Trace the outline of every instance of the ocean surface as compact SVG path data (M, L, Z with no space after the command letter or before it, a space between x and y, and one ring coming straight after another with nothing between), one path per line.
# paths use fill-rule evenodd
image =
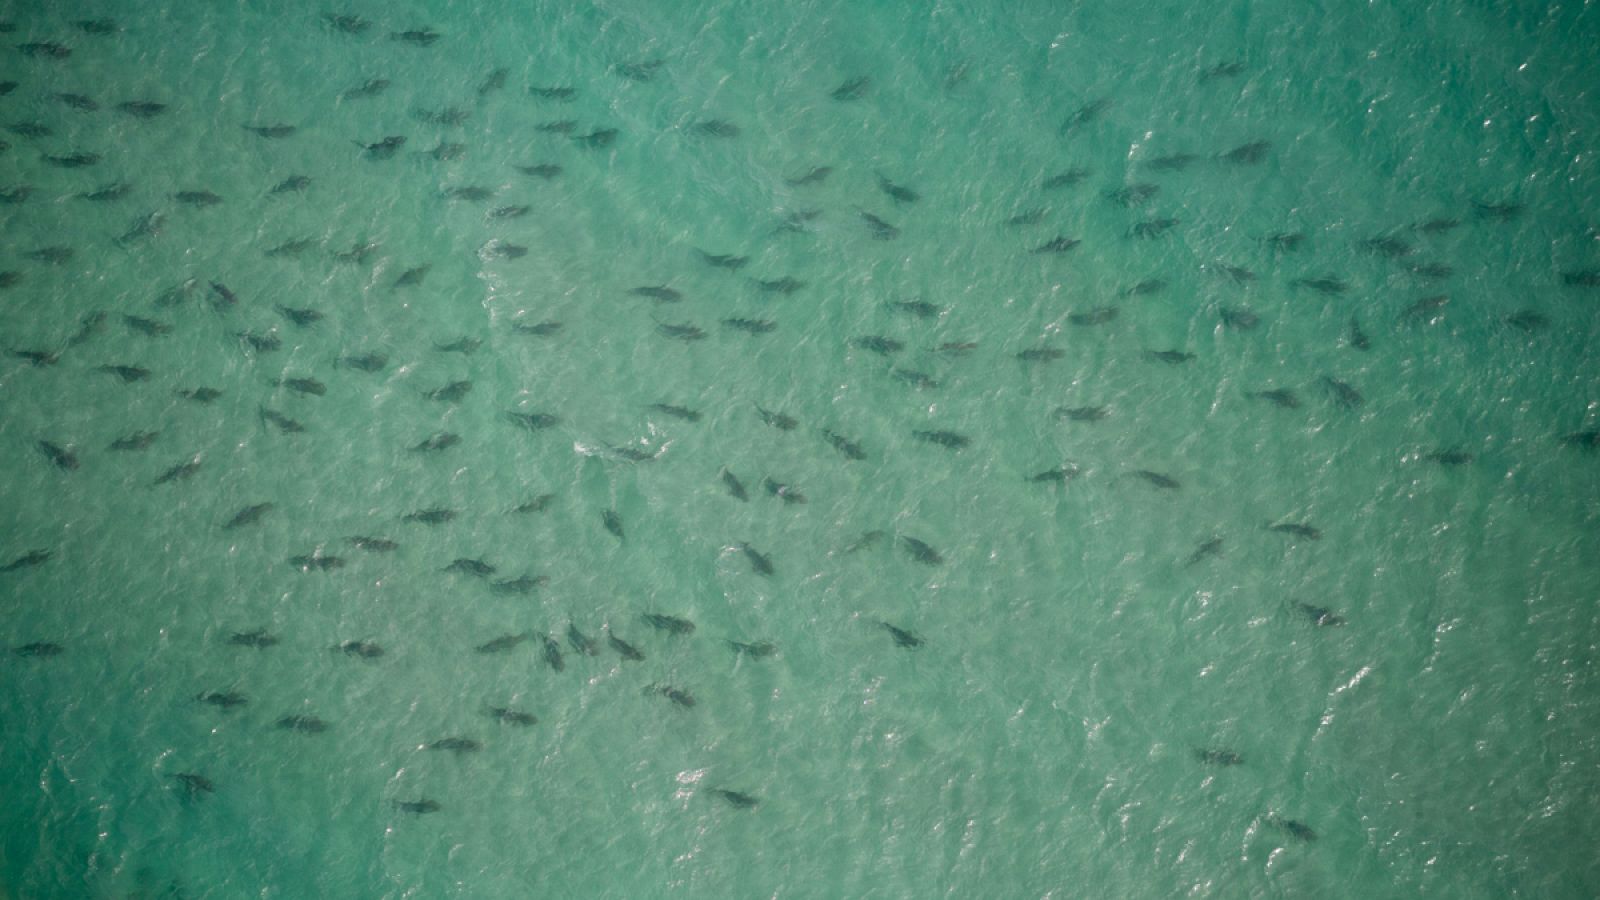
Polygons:
M1371 4L960 2L403 2L338 6L140 2L0 4L0 570L0 895L8 898L714 898L1597 897L1600 887L1600 11L1595 2Z

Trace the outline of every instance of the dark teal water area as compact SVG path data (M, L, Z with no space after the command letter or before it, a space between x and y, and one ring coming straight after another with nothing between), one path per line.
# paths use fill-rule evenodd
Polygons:
M388 3L147 3L9 3L0 8L0 610L0 893L7 897L1586 898L1600 895L1600 206L1600 13L1592 3L1320 4L1209 3Z

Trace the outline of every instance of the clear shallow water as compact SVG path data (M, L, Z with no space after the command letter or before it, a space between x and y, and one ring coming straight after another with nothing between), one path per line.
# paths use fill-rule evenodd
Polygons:
M6 132L2 182L33 192L2 207L5 346L60 352L56 365L3 364L3 560L49 548L49 561L1 574L8 647L59 643L56 657L7 655L0 698L0 880L13 896L237 896L1594 896L1597 459L1560 438L1597 427L1596 296L1558 274L1595 268L1595 12L1582 6L1287 12L1244 5L882 9L811 5L352 8L374 24L357 37L272 7L117 9L118 34L91 36L70 24L104 10L9 8L3 122L46 125L47 137ZM440 570L460 556L550 580L526 597ZM585 657L564 643L568 622L596 637L607 623L648 658ZM555 635L566 662L553 672L536 640L500 656L472 648L524 629ZM613 145L587 150L542 122L619 130ZM559 415L561 425L531 434L504 419L510 409ZM692 637L653 633L646 610L692 618ZM285 714L320 715L331 727L312 736L274 727ZM366 160L353 143L408 136L394 159ZM320 551L346 560L334 571L300 573L287 560ZM915 430L954 430L972 441L959 452L915 439ZM747 336L718 324L730 316L775 321L772 333ZM341 354L387 354L378 374L337 367ZM384 36L426 24L443 36L423 49ZM159 236L117 242L149 212L165 215ZM256 526L221 528L244 505L275 504ZM1263 524L1313 522L1322 539L1293 541ZM751 257L737 273L704 265L695 250ZM1131 209L1104 194L1137 183L1159 191ZM891 360L850 343L865 334L903 342ZM945 562L918 564L896 535L926 540ZM896 224L896 240L871 241L860 209ZM738 658L728 640L775 642L773 658ZM437 528L400 520L429 506L460 512ZM1359 408L1331 402L1324 375L1357 387ZM1271 144L1254 165L1216 158L1254 140ZM250 701L224 713L193 698L226 689ZM60 170L43 156L99 152L99 165ZM115 203L75 197L121 179L133 189ZM868 458L845 460L819 430L858 440ZM531 728L495 723L489 705L537 714ZM131 98L169 105L147 121L113 108ZM450 735L483 742L475 754L422 749ZM1248 391L1295 389L1301 406L1281 410ZM372 661L329 650L347 639L383 645ZM693 692L692 710L644 690L662 682ZM1415 248L1393 259L1362 244L1387 234ZM80 467L53 467L38 440L70 447ZM22 54L29 40L72 46L66 60ZM462 443L434 454L406 449L442 430ZM1335 296L1293 284L1329 273L1349 284ZM316 308L326 318L298 329L275 306ZM618 76L617 64L661 60L646 83ZM923 321L889 305L920 296L941 312ZM684 299L659 305L628 290L664 283ZM1066 462L1081 473L1062 486L1027 479ZM610 444L660 453L642 464L595 452ZM768 475L809 499L785 505L760 487ZM288 435L261 420L262 404L305 424ZM280 638L260 651L228 642L257 627ZM159 433L141 452L105 448L140 429ZM1061 421L1057 408L1099 405L1102 422ZM1347 624L1318 628L1297 604L1328 607ZM397 540L389 555L352 549L356 534ZM705 340L670 340L657 323L695 323ZM739 541L770 554L773 576L754 574ZM800 420L790 433L763 425L757 404ZM1163 237L1131 238L1136 222L1177 218ZM925 644L899 649L879 619L911 629ZM1237 752L1242 766L1205 766L1196 748ZM124 386L105 364L146 366L149 379ZM457 379L473 387L454 405L426 395ZM205 774L216 791L188 797L178 772ZM1223 327L1221 308L1253 310L1255 328ZM392 82L380 97L340 99L372 77ZM879 189L880 174L920 195L899 205ZM223 203L192 209L172 194L212 190ZM738 810L709 789L747 791L761 805ZM75 249L60 266L24 255L50 245ZM277 335L280 350L250 351L240 332ZM1062 255L1029 252L1058 235L1083 241ZM321 397L276 386L298 376L326 383ZM1069 316L1111 305L1114 321L1077 326ZM224 392L207 406L174 395L204 384ZM160 338L127 327L124 314L170 325ZM751 493L739 503L717 478L726 465ZM735 124L736 139L695 133L710 118ZM655 402L699 410L693 424L649 409ZM806 283L789 296L753 284L788 276ZM785 183L822 164L835 171L818 186ZM1274 815L1315 829L1311 843L1271 824ZM802 234L778 229L799 210L819 211ZM305 193L267 193L296 173L312 178ZM1352 315L1371 339L1364 353L1344 339ZM444 141L466 145L459 160L421 156ZM571 101L536 98L527 88L568 85ZM441 809L418 817L393 805L425 797ZM418 118L454 107L469 114L458 126ZM469 355L434 350L463 336L483 342ZM1169 366L1144 353L1175 348L1196 358ZM1428 462L1442 448L1471 454L1465 466ZM464 185L495 192L483 202L446 198ZM200 287L173 305L162 294L191 277ZM272 141L240 124L298 126ZM60 92L92 96L98 111L66 107ZM528 248L521 258L493 258L493 240ZM516 330L542 320L564 323L548 338ZM1050 363L1015 358L1040 346L1064 351ZM1527 309L1546 322L1528 331L1505 320ZM214 311L212 279L241 299ZM192 478L151 483L196 456ZM1167 474L1182 487L1159 490L1135 471ZM541 513L510 512L541 493L554 496ZM1075 168L1082 182L1046 190L1046 179ZM620 543L600 522L609 507L625 524ZM1262 238L1303 232L1293 253ZM829 93L864 75L857 101ZM1473 204L1518 204L1504 221ZM1213 536L1222 554L1185 564ZM334 254L377 243L360 264ZM513 167L559 164L549 180ZM264 252L304 238L299 256Z

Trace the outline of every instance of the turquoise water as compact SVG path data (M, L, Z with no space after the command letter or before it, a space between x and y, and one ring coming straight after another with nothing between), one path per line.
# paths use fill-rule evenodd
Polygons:
M5 7L0 264L0 434L0 599L0 884L6 897L1591 897L1600 894L1600 694L1597 689L1600 457L1566 436L1600 428L1600 293L1567 275L1596 270L1599 15L1590 3L1287 7L1258 4L847 4L388 4L338 10L371 23L356 35L277 4ZM651 628L646 612L694 621L689 636ZM389 159L359 149L392 134L408 141ZM629 662L605 644L606 627L645 655ZM441 35L427 47L387 37L426 26ZM486 579L446 569L457 558L494 565ZM497 655L473 648L524 632L533 638ZM293 714L324 720L320 734L278 726ZM510 412L555 416L548 428L518 428ZM435 507L457 515L434 526L402 518ZM1349 383L1363 401L1342 405L1323 378ZM338 363L368 352L387 358L379 372ZM526 594L492 586L525 575L546 580ZM350 640L382 647L372 659L330 649ZM443 431L460 441L436 452L409 449ZM147 118L117 109L131 99L166 104ZM730 317L773 322L759 335L722 325ZM1107 196L1138 184L1156 188L1141 204ZM739 269L710 266L698 253L749 257ZM496 721L494 706L535 715L536 725ZM351 535L394 540L392 552L360 550ZM772 643L773 655L737 654L728 641ZM248 702L225 709L196 697L232 691ZM258 522L224 528L243 508L266 503ZM568 626L600 642L597 656L579 653ZM807 498L787 503L762 486L768 477ZM960 449L918 438L917 431L963 435ZM75 169L48 162L76 152L103 158ZM73 23L108 16L118 30L98 35ZM899 229L875 241L863 211ZM1292 389L1291 409L1250 392ZM1264 527L1309 523L1316 540ZM126 385L107 365L149 370ZM279 307L322 313L299 327ZM119 200L81 197L120 181ZM677 303L632 292L669 285ZM615 128L605 147L572 139ZM1095 422L1057 411L1104 406ZM109 446L154 431L143 450ZM899 647L886 621L923 642ZM274 646L233 642L263 629Z

